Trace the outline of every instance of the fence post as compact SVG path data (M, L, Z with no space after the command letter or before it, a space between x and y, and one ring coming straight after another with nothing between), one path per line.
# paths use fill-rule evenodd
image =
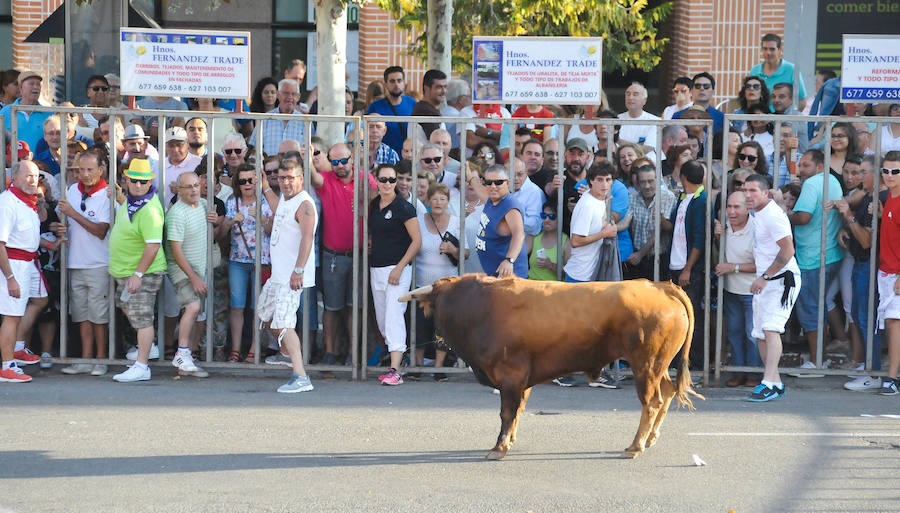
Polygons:
M215 312L214 299L215 291L213 257L214 249L214 226L205 222L207 246L207 270L205 278L208 290L205 298L206 316L205 330L206 350L206 362L213 362L213 352L214 316ZM215 196L215 153L214 143L215 139L214 118L211 117L203 121L207 124L207 151L206 155L207 165L206 171L207 181L207 213L216 213ZM236 101L240 104L241 100Z

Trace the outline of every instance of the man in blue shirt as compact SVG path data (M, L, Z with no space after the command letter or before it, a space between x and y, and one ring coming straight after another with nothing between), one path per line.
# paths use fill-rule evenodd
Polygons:
M714 122L714 132L717 133L722 130L724 122L724 114L720 111L714 108L710 103L715 91L715 80L712 75L706 72L702 72L693 76L693 88L691 92L693 104L693 108L701 107L708 113ZM673 119L681 119L682 114L688 110L687 108L677 112L673 115Z
M5 106L0 112L5 121L5 128L11 131L11 105L37 105L41 90L42 78L37 72L27 71L20 74L18 80L21 97L12 104ZM37 148L39 142L43 137L43 122L53 114L46 112L30 112L17 111L17 140L24 141L32 148Z
M386 116L409 116L417 102L414 98L403 94L405 87L405 72L401 66L391 66L386 68L383 75L387 92L385 97L372 103L368 109L367 114L377 113ZM398 154L402 154L402 147L407 131L407 123L386 122L387 131L382 141L389 146Z
M763 36L761 44L764 61L752 67L748 75L761 77L770 91L774 89L775 85L781 83L788 83L798 88L798 106L800 112L805 109L807 95L804 82L801 74L797 71L797 85L794 81L795 65L783 59L782 39L777 35L769 33Z

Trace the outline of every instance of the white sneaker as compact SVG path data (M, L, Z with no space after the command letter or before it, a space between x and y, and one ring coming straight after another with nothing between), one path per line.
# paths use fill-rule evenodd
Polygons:
M151 372L149 366L145 369L140 369L136 364L129 367L122 373L116 375L112 378L118 382L132 382L150 380L151 378Z
M843 386L845 389L853 391L863 391L876 389L880 389L882 385L882 380L880 377L860 376L855 379L847 382Z
M48 360L54 357L49 353L44 351L41 355L41 360L39 366L42 369L48 369L53 367L53 363Z
M149 359L159 359L160 355L158 345L154 343L151 347ZM136 361L138 352L138 348L134 347L127 352L126 356L127 360Z
M101 376L105 375L108 371L108 366L104 364L95 364L92 369L90 373L93 376Z
M204 378L209 376L209 373L196 365L191 354L183 355L176 353L176 354L172 361L173 365L178 368L178 374L182 376L192 376L200 378Z
M62 369L62 373L70 375L82 374L86 374L91 373L93 367L91 364L83 363L76 363Z
M788 375L799 378L820 378L825 376L824 374L812 373L788 373ZM803 370L814 370L819 368L811 361L806 361L796 369Z

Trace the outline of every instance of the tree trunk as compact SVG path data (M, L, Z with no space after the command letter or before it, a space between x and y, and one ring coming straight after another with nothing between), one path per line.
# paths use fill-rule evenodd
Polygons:
M427 46L428 68L441 70L449 77L451 73L451 58L452 54L451 37L453 6L452 0L427 0L427 31L428 35Z
M318 115L345 115L346 57L346 7L343 0L315 0L315 7L317 38L317 81ZM330 144L344 141L344 123L326 123L318 122L317 134Z

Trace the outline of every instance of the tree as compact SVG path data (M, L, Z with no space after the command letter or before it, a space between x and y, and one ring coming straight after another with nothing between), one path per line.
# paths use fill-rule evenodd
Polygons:
M318 114L327 115L345 115L344 98L346 63L346 19L347 15L346 0L315 0L315 8L317 39L317 82ZM332 142L343 141L344 131L344 123L320 123L317 127L317 134L327 141Z
M452 68L452 53L451 28L453 9L453 0L427 0L427 26L432 28L429 34L428 49L428 68L441 70L449 76Z
M618 71L623 73L630 69L650 70L659 64L668 39L658 37L658 26L673 9L672 1L654 2L652 6L645 0L493 0L483 2L472 2L468 0L453 0L452 30L454 34L452 46L453 68L460 70L471 69L472 51L472 36L505 36L528 35L557 36L599 36L604 38L604 72ZM406 0L375 0L376 5L390 13L397 20L399 28L419 30L421 36L410 45L410 52L426 60L432 42L426 5Z

